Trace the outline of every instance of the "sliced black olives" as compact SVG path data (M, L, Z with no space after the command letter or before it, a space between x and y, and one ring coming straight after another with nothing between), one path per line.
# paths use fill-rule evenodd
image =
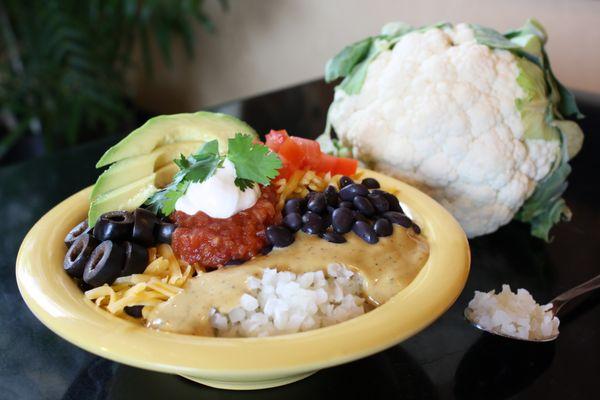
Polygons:
M91 254L85 266L83 274L83 280L88 284L94 287L101 286L105 284L112 284L120 274L123 268L125 259L125 250L122 246L112 241L108 240L98 245Z
M286 247L290 245L294 242L294 236L292 232L283 226L279 225L275 225L267 228L266 233L267 240L275 247Z
M70 247L65 256L63 266L65 270L70 276L81 279L83 276L85 266L93 251L98 244L98 242L92 235L85 233L78 237L76 241Z
M129 242L124 242L123 246L125 250L125 259L122 270L119 276L128 276L134 274L138 274L143 273L146 268L148 264L148 250L144 247L135 243Z
M100 216L94 227L93 231L94 237L100 241L112 240L115 241L127 240L131 238L134 221L133 218L132 213L125 211L111 211Z
M89 228L87 220L84 220L77 225L73 228L71 230L66 236L64 240L65 243L67 247L71 247L71 246L78 238L84 234L89 232Z
M177 225L170 223L165 222L161 222L155 225L155 229L156 241L159 243L171 244L173 232L175 231Z
M158 222L157 216L148 210L141 208L137 208L133 214L133 223L131 240L143 246L150 247L155 243L155 239L154 230L155 226Z
M128 315L134 318L142 318L143 315L142 312L144 306L142 305L135 305L133 306L128 306L124 307L124 312Z

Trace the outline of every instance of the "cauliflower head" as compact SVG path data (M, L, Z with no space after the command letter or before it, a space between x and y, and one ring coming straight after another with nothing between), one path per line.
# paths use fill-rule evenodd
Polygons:
M488 28L466 24L442 24L416 29L400 23L386 25L381 35L363 40L346 48L327 64L326 80L346 77L336 88L328 119L343 145L351 147L353 154L371 167L414 184L435 198L455 216L470 238L495 231L515 217L532 224L532 234L546 239L551 226L560 219L570 218L570 212L561 198L570 169L567 161L580 149L583 136L576 123L562 119L566 116L580 116L571 94L554 79L543 46L547 35L536 21L529 21L522 29L503 35Z

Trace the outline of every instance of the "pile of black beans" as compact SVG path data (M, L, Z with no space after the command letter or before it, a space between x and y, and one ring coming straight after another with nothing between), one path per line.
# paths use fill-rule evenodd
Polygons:
M86 288L112 284L117 277L143 272L148 264L148 247L154 246L158 243L170 243L175 225L166 221L162 221L153 213L143 208L139 208L132 212L124 211L113 211L101 215L93 228L89 228L87 220L80 223L71 230L65 238L65 243L68 249L64 259L63 267L68 274L84 282Z
M396 196L381 189L378 180L371 178L365 178L359 183L354 182L351 178L344 176L339 181L339 190L333 186L329 186L322 192L311 192L304 198L296 198L287 200L284 206L282 224L267 228L267 238L273 247L286 247L293 243L295 233L300 230L308 234L317 235L326 240L333 243L343 243L348 240L343 236L351 231L369 244L378 243L380 237L390 236L393 232L393 223L411 229L419 235L420 229L403 211Z

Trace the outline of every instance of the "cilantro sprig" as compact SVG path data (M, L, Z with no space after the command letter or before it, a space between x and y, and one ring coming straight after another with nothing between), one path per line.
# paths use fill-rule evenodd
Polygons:
M217 140L213 140L204 144L197 152L187 157L182 155L173 161L180 169L174 177L171 183L163 189L157 192L145 202L152 211L168 216L175 210L175 204L180 197L184 195L191 182L203 182L214 174L218 168L222 167L225 158L229 159L234 165L236 173L235 185L243 191L257 184L268 185L273 178L277 176L277 171L282 165L280 158L261 143L255 143L252 136L239 133L228 140L228 154L219 154L219 145Z

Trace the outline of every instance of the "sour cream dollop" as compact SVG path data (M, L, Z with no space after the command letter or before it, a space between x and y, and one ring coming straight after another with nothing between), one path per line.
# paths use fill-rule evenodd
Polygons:
M221 168L218 168L212 176L202 182L196 182L190 183L184 195L177 200L175 206L175 210L183 212L189 215L193 215L200 211L213 218L228 218L237 213L253 206L257 201L260 195L260 190L257 185L242 191L235 185L236 173L234 164L226 158Z

